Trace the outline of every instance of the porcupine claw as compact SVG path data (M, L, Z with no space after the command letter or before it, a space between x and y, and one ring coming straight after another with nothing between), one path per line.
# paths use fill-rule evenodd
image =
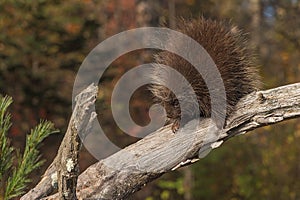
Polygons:
M180 124L180 122L177 118L173 123L171 128L173 133L175 133L179 130Z

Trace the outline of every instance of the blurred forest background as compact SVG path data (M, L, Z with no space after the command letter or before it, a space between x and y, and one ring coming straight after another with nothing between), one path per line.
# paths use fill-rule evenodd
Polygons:
M87 54L98 44L105 39L122 31L143 26L159 26L163 24L169 27L176 27L176 17L194 17L203 16L215 19L230 20L248 34L251 45L255 48L265 89L300 81L300 0L230 0L226 1L208 0L178 0L162 1L140 0L63 0L10 1L0 0L0 94L13 96L14 102L10 108L13 123L9 136L16 147L23 147L26 133L30 132L29 128L36 125L41 118L51 120L61 132L46 139L42 148L43 156L47 161L45 166L32 176L33 180L32 186L37 182L45 169L52 161L68 124L72 108L72 89L76 73ZM186 200L199 199L300 199L300 119L295 119L275 125L265 127L243 136L233 138L224 145L196 164L165 175L147 186L133 196L133 199L155 200L182 199ZM142 50L127 54L116 60L105 74L105 78L101 80L97 108L100 122L105 131L112 133L109 137L121 146L125 146L135 141L121 132L114 123L110 109L110 95L116 81L129 69L143 63L152 62L153 51ZM137 123L142 125L149 123L148 110L152 102L149 93L142 87L133 95L130 109L133 117ZM80 164L82 170L97 161L83 148Z

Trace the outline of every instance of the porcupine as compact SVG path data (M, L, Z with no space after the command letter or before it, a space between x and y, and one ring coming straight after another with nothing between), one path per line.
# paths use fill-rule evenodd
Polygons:
M260 83L260 79L255 60L244 33L230 23L220 22L214 20L201 18L188 20L183 19L179 20L176 30L189 36L201 45L207 52L213 60L218 69L225 87L226 97L226 118L232 113L234 107L242 97L250 93L259 89ZM180 86L180 80L171 80L173 77L162 73L165 64L176 70L185 77L192 87L196 95L197 101L197 106L199 106L200 117L211 117L211 101L208 89L202 77L198 72L191 64L181 57L167 51L162 51L155 55L155 64L151 74L151 78L159 82L170 84L176 84ZM156 84L151 84L150 89L156 102L162 105L166 110L169 123L173 123L171 131L175 132L179 129L181 117L184 115L185 123L199 116L195 116L194 105L184 105L182 108L183 113L181 113L178 98L189 98L189 94L185 94L178 97L165 86ZM185 92L185 87L180 89ZM180 43L181 41L176 41Z

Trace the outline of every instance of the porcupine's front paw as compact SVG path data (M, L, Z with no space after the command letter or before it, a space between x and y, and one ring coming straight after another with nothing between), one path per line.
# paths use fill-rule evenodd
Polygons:
M180 120L176 119L175 119L173 123L171 128L173 133L175 133L179 130L180 124Z

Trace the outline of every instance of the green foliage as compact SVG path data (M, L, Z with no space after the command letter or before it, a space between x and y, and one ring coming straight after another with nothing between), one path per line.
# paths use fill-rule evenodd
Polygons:
M178 178L178 179L174 181L162 180L158 182L158 184L161 188L166 189L174 189L176 190L178 194L182 195L184 193L183 180L182 178Z
M146 197L146 199L144 200L154 200L154 198L152 197Z
M10 147L10 142L7 137L7 132L11 125L10 120L11 117L9 113L6 112L8 107L12 102L12 98L8 97L2 97L0 94L0 181L0 199L4 192L3 187L4 189L4 181L6 173L4 172L8 172L12 165L12 159L13 147Z
M220 148L215 150L208 156L193 166L193 176L194 178L193 199L251 199L255 200L264 199L297 199L300 186L299 181L291 177L297 176L299 170L294 163L299 163L299 153L300 149L298 139L300 138L298 133L287 127L287 124L283 124L274 125L274 130L271 134L266 133L266 129L272 129L268 127L258 130L262 133L254 133L234 138Z
M28 175L34 170L42 165L44 161L40 160L40 156L38 148L39 144L48 136L57 131L54 131L54 126L51 122L45 121L41 121L31 132L26 139L26 144L23 156L20 155L19 151L16 151L16 155L13 154L14 148L10 146L10 142L7 137L7 133L11 125L10 120L10 115L7 111L8 106L13 102L11 97L0 97L0 146L1 150L0 163L0 172L1 186L2 190L0 194L0 198L9 199L19 196L25 192L26 185L30 182ZM17 160L17 165L11 171L12 164L14 160Z
M166 200L171 199L171 191L174 190L175 190L178 195L183 195L184 191L183 180L184 179L180 177L174 181L166 180L159 180L158 185L162 190L161 194L160 192L160 197L162 200Z

